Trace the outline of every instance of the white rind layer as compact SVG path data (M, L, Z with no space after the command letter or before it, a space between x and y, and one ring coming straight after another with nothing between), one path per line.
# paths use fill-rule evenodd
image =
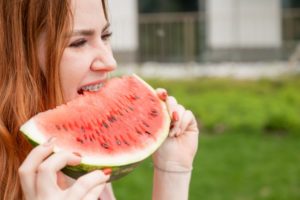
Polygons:
M141 149L137 151L131 151L127 153L111 155L108 154L98 155L94 157L88 156L83 156L81 162L81 163L85 165L100 166L121 166L130 164L138 162L145 159L157 150L158 148L164 141L169 134L170 118L165 102L160 100L161 105L163 109L162 110L163 114L162 118L165 120L163 125L161 129L158 134L157 141L147 146L147 148ZM36 122L33 117L20 128L20 129L29 139L38 144L43 144L50 138L46 138L43 133L40 133L40 131L37 127ZM150 90L156 95L156 91L149 85L144 81L136 75L132 75L135 77L145 85ZM54 152L58 152L64 150L55 146L54 148Z

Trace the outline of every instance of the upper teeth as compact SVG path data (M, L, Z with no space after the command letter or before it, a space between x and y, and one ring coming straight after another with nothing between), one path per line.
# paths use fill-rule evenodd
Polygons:
M103 83L98 83L100 84L91 85L82 87L81 89L85 91L90 91L95 92L99 90L103 85Z

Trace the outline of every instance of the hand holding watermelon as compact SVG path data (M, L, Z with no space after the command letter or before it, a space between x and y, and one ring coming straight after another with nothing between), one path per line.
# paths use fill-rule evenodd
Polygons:
M55 199L65 198L72 194L79 197L99 195L105 186L105 182L122 177L132 171L138 163L150 155L159 147L157 151L153 154L154 164L157 168L169 172L190 172L195 154L197 150L198 138L198 130L196 120L191 111L187 111L182 105L178 104L174 97L167 97L165 90L160 89L155 92L151 87L137 76L131 76L111 79L98 93L88 93L77 99L54 109L40 113L32 118L22 126L21 130L33 144L42 144L33 149L21 166L20 171L22 186L27 191L28 199L33 199L38 196L47 196L53 193L57 195ZM73 178L81 177L73 184L65 186L65 191L57 182L57 174L61 168L71 171L63 171ZM97 170L111 167L112 171L110 178ZM73 113L73 117L66 117L62 122L60 116L65 116L65 113ZM45 138L58 138L53 142L44 143ZM78 152L82 155L81 160L69 152ZM84 189L74 193L78 188L85 185ZM128 147L128 155L124 154ZM132 144L137 146L131 149ZM120 87L126 88L120 91ZM76 114L78 120L74 120ZM170 117L173 122L170 124ZM69 168L64 168L67 164Z
M171 172L182 172L191 171L192 167L193 160L197 150L198 144L198 139L199 131L197 125L196 119L191 111L185 109L182 105L178 104L175 98L171 96L165 97L166 91L163 89L157 89L158 96L166 102L172 121L170 132L168 137L159 149L155 152L153 156L154 166L159 169Z
M41 199L45 200L50 199L62 200L67 199L97 199L103 190L106 182L110 177L99 170L92 172L83 176L70 186L62 186L57 179L57 171L64 167L67 165L76 165L80 163L80 157L71 153L63 152L52 154L54 141L52 137L48 142L38 146L31 151L19 169L20 180L23 189L26 190L25 199Z
M104 85L99 92L87 93L76 99L58 107L38 114L22 125L20 129L33 144L45 144L48 138L54 137L58 139L49 145L38 145L28 156L20 168L20 175L23 187L31 197L53 192L58 194L56 200L69 194L62 191L56 182L57 173L61 168L68 175L75 178L81 177L71 186L67 184L65 191L72 191L82 185L87 185L89 189L96 190L90 195L99 194L104 189L105 182L117 179L129 173L143 160L149 156L156 150L153 157L156 168L169 172L190 172L195 154L197 150L198 138L199 133L194 115L177 102L174 97L167 97L166 92L162 89L155 91L149 85L137 76L125 76L121 78L113 78ZM99 173L99 169L104 169L108 167L112 169L110 178ZM64 152L80 152L81 160L75 156ZM186 184L182 188L188 187L187 180L179 181ZM33 186L38 184L42 187L37 190ZM81 191L80 196L88 191ZM45 186L51 181L49 187ZM173 122L170 124L170 117ZM172 191L168 189L164 191Z

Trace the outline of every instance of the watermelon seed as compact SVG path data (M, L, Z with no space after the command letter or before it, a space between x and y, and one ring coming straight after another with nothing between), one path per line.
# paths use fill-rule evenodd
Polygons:
M116 139L116 143L117 145L121 145L121 141L118 139Z
M153 117L157 117L158 115L158 114L157 110L153 109L152 109L150 113L151 116Z
M84 133L85 133L85 129L82 125L81 127L81 132Z
M128 142L127 141L123 139L124 143L129 146L130 146Z
M68 126L71 130L73 130L73 126L69 121Z
M127 107L132 111L134 111L134 109L130 106Z
M78 137L77 136L76 141L81 143L82 144L85 142L80 138Z
M119 138L115 136L114 137L116 144L120 146L121 144L121 142Z
M142 135L142 134L136 127L135 130L138 134Z
M56 125L56 129L60 131L61 129L59 125Z
M126 141L122 135L120 136L123 141L126 145L130 146L130 144Z
M98 136L100 136L100 132L96 129L95 131Z
M112 123L117 120L112 116L108 116L109 123L110 122Z
M106 122L103 121L102 123L105 128L108 128L109 127Z
M152 135L150 132L146 131L145 132L146 134L151 135Z
M149 128L150 127L143 119L142 122L145 126Z
M131 95L131 98L134 100L136 100L140 98L140 97L135 94Z
M106 149L109 149L109 147L107 143L101 143L101 146Z
M64 130L67 131L68 131L68 130L65 124L62 125Z
M128 140L126 140L122 137L123 142L127 145L130 146L130 144L126 141Z
M76 128L79 128L79 126L76 120L74 123L74 124Z

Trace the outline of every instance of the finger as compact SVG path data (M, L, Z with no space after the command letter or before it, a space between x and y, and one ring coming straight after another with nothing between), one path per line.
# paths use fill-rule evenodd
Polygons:
M167 111L168 109L169 115L172 121L172 116L173 118L172 114L175 110L176 112L176 108L178 104L176 99L172 96L168 96L167 100L166 101Z
M171 134L173 127L174 129L174 125L172 121L172 114L174 111L175 106L176 108L177 103L176 99L172 96L168 96L166 102L167 109L170 117L171 119L170 130L169 135L170 137L170 132Z
M109 175L105 175L102 171L98 170L97 170L80 177L72 186L72 187L67 190L70 199L74 198L79 199L81 199L86 196L89 191L95 187L101 184L103 184L104 185L108 180L110 176Z
M195 118L193 114L190 110L185 110L181 118L179 126L179 131L176 132L175 136L177 136L177 137L183 133L189 131L193 131L192 128L193 130L197 126Z
M172 96L168 96L167 100L166 101L167 108L170 114L170 117L172 113L175 109L177 105L178 104L176 99Z
M37 171L37 189L39 192L40 196L47 195L51 195L51 193L55 190L59 189L59 187L57 183L57 172L67 165L76 165L80 163L81 158L78 156L68 152L59 152L54 154L41 163Z
M57 184L60 189L63 190L67 189L74 181L72 178L66 175L61 171L58 171L57 174Z
M157 87L156 92L158 96L162 101L166 101L166 100L168 96L167 90L163 88L158 88Z
M56 139L52 138L42 145L40 145L36 147L31 151L23 162L18 171L20 179L21 186L24 192L25 191L26 191L26 195L28 195L32 197L27 199L32 199L36 192L35 189L36 175L36 171L38 167L42 162L45 159L53 152L53 144L55 140Z
M100 185L99 185L90 190L83 199L84 200L95 200L99 198L104 189L106 184L102 184Z
M172 128L169 135L172 137L176 136L177 133L180 132L180 124L182 120L185 110L185 108L181 105L177 105L174 110L172 116L173 114ZM174 116L176 112L176 120L174 120Z

